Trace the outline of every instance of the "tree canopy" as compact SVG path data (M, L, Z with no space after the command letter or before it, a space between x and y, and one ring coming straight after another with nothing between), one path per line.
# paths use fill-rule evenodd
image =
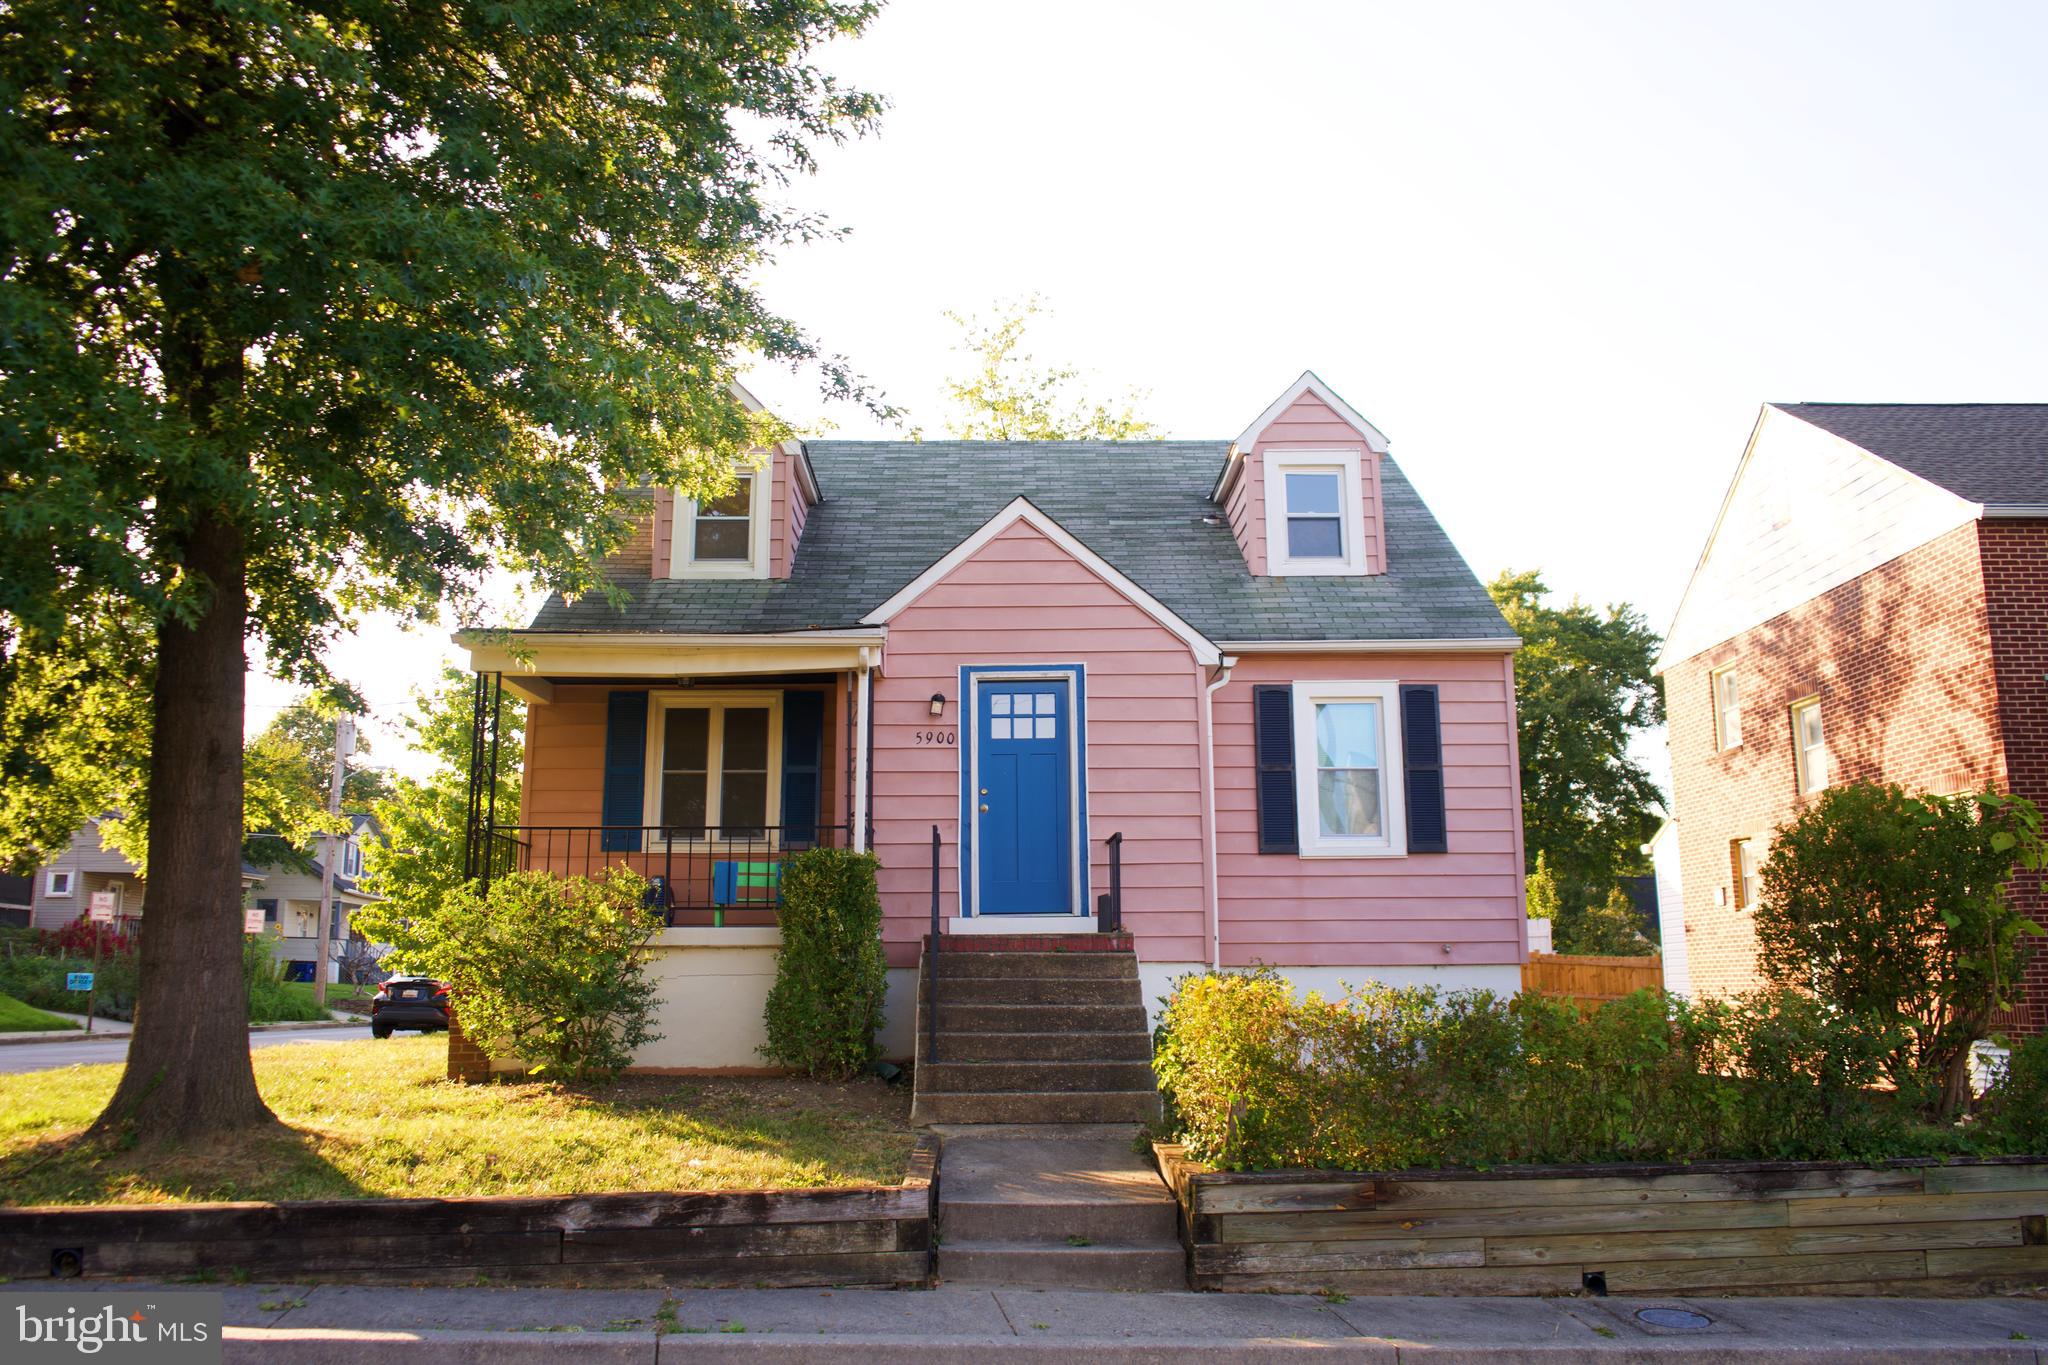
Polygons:
M946 382L945 391L951 406L946 425L947 435L962 440L1129 440L1157 438L1159 429L1136 413L1142 395L1133 392L1105 401L1079 394L1080 371L1068 366L1042 365L1022 347L1032 319L1049 311L1036 295L1024 300L996 304L993 322L949 312L945 315L961 329L962 337L955 349L971 358L974 368Z
M879 100L843 87L816 63L818 45L866 27L874 3L513 0L490 7L179 0L24 0L0 28L0 166L0 440L7 445L0 499L10 562L0 581L0 767L60 774L101 732L63 723L53 697L106 694L147 668L151 693L149 881L136 1029L124 1078L99 1126L159 1139L236 1131L265 1120L241 1034L238 902L245 644L254 641L277 676L321 682L321 646L367 609L420 618L444 601L467 604L486 568L508 563L567 593L604 590L598 563L628 525L623 489L650 484L706 493L726 486L736 454L783 434L731 390L742 360L814 366L828 394L878 404L848 370L764 302L750 277L769 251L825 232L823 221L777 199L819 145L870 126ZM148 659L97 659L92 643L138 625Z
M1642 864L1640 849L1657 828L1663 796L1647 770L1627 753L1634 737L1664 722L1662 686L1652 671L1660 642L1636 610L1625 603L1598 610L1576 600L1562 607L1550 605L1549 591L1538 571L1501 573L1487 587L1523 646L1515 658L1519 753L1527 871L1532 871L1539 856L1558 881L1566 902L1604 901L1618 877Z

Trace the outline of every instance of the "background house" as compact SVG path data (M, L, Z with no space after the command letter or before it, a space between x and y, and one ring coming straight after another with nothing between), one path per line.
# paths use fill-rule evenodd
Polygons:
M380 836L374 821L367 813L350 814L351 830L347 838L337 841L337 855L327 939L324 951L317 936L319 906L323 880L323 863L318 844L305 869L275 864L265 870L265 880L253 899L254 905L264 911L266 931L280 935L275 953L285 963L288 979L312 981L318 963L325 961L328 981L341 981L342 959L350 942L361 938L352 927L353 912L377 899L360 888L364 842Z
M1869 779L1945 795L1995 787L2048 803L2048 405L1773 404L1764 406L1671 630L1660 664L1666 686L1686 970L1693 990L1713 996L1756 983L1753 911L1758 873L1774 830L1833 782ZM2048 954L2036 953L2025 980L2025 1002L2003 1025L2027 1033L2048 1028ZM2048 910L2040 891L2022 886L2016 894L2038 921ZM1659 848L1660 881L1669 855Z

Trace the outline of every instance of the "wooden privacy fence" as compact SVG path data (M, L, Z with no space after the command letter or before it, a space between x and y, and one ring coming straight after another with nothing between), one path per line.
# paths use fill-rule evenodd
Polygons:
M1580 956L1532 953L1522 966L1522 989L1526 992L1571 999L1587 1005L1599 1005L1646 988L1661 988L1663 984L1662 958L1657 956L1631 957Z
M340 1283L468 1283L732 1286L925 1285L929 1277L936 1140L921 1137L901 1185L857 1188L405 1200L401 1199L0 1209L0 1271L21 1288L48 1277L167 1276L241 1271L270 1280L312 1279Z
M1833 1163L1702 1162L1691 1164L1354 1173L1308 1170L1228 1173L1188 1161L1178 1146L1155 1146L1162 1174L1183 1207L1192 1288L1233 1291L1478 1295L1745 1293L1971 1294L2035 1288L2048 1283L2048 1158L1996 1158L1943 1165L1925 1158L1880 1169Z

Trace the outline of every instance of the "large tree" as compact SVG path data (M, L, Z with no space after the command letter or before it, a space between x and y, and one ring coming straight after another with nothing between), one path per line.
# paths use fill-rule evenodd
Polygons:
M973 440L1132 440L1158 437L1158 429L1138 414L1136 392L1110 400L1093 399L1079 392L1080 371L1067 365L1043 365L1023 347L1032 318L1049 311L1036 295L1024 300L997 304L993 322L949 312L945 316L962 330L956 349L969 357L973 368L947 381L945 391L951 407L945 428L950 437Z
M1656 830L1662 797L1652 777L1627 751L1634 737L1664 722L1662 687L1652 670L1660 642L1637 611L1626 603L1598 610L1577 600L1555 607L1539 572L1501 573L1488 589L1523 645L1515 660L1519 751L1527 872L1541 856L1567 901L1604 903L1617 878L1641 865L1640 848Z
M814 62L819 43L864 28L876 6L835 0L512 0L490 7L328 0L20 0L0 16L0 441L0 520L9 542L0 584L0 682L131 617L141 620L153 652L147 900L135 1031L123 1079L96 1129L132 1126L143 1141L238 1135L271 1120L255 1088L243 1034L238 910L245 644L258 645L274 673L319 684L321 646L365 609L416 613L469 592L492 563L510 563L569 593L600 588L596 565L626 525L619 490L648 483L707 493L725 485L737 453L781 433L729 390L741 359L818 363L828 393L865 393L747 283L764 252L822 229L774 197L817 144L862 128L878 102L836 85Z

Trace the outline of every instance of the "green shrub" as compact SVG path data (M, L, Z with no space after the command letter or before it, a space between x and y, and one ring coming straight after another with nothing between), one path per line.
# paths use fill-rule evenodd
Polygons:
M92 959L25 953L0 958L0 991L41 1009L83 1014L86 1003L86 994L65 989L67 973L96 970ZM136 956L132 951L101 959L98 965L93 1003L95 1016L123 1021L132 1019L135 998Z
M1989 793L1951 797L1910 794L1896 785L1857 783L1832 788L1778 832L1762 872L1755 922L1760 965L1768 979L1811 992L1843 1015L1880 1022L1894 1043L1885 1065L1889 1080L1933 1117L1956 1114L1968 1097L1968 1065L1972 1044L1988 1036L1993 1015L2014 1003L2025 962L2041 929L2016 908L2009 893L2015 885L2039 885L2047 857L2038 809L2022 798Z
M1724 1158L1855 1159L1951 1153L1983 1147L1990 1133L1919 1122L1915 1097L1879 1090L1895 1038L1888 1024L1844 1015L1808 998L1780 990L1699 1006L1647 990L1587 1012L1544 997L1370 986L1338 999L1294 997L1288 983L1267 969L1243 974L1192 976L1178 982L1161 1019L1154 1061L1175 1130L1195 1158L1229 1169L1316 1167L1362 1170Z
M2024 1040L2011 1048L2004 1069L1980 1103L1979 1114L1986 1141L2000 1149L2014 1153L2048 1155L2048 1032Z
M493 1055L518 1057L535 1073L607 1080L630 1063L636 1050L660 1036L649 1027L658 992L646 974L647 946L663 920L647 903L648 882L628 869L614 868L596 878L561 878L542 872L510 872L493 881L487 895L470 884L443 897L438 912L415 922L404 955L404 969L426 973L447 984L463 1031Z
M316 1021L328 1018L327 1011L313 1003L310 984L289 982L284 979L285 965L275 954L281 930L274 929L268 933L243 935L243 971L247 997L248 1018L251 1023L268 1022Z
M782 872L778 970L764 1009L768 1042L760 1049L764 1058L812 1076L848 1077L868 1067L878 1055L877 1033L882 1024L887 970L880 939L881 909L877 884L878 861L872 854L817 847L789 858Z

